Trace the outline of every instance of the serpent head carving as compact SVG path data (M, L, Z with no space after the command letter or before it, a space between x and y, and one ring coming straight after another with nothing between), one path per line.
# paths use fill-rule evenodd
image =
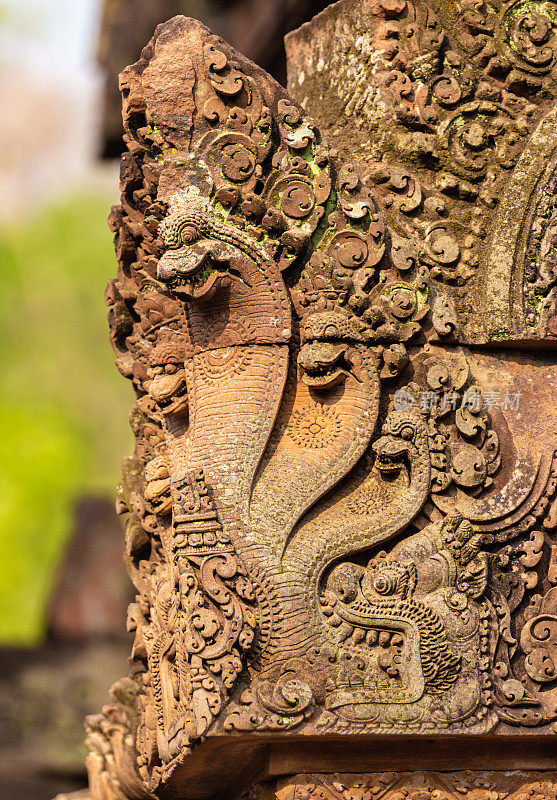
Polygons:
M224 242L212 237L219 232L219 223L212 218L207 206L200 201L185 204L181 203L159 224L159 235L165 245L166 249L158 264L157 277L175 293L187 300L208 300L218 288L229 285L232 279L227 269L230 258L234 256L234 250Z
M298 363L302 370L302 379L307 386L317 390L331 388L344 380L348 372L349 365L347 365L346 357L348 349L347 344L315 341L304 345L301 350L298 357Z
M427 440L427 429L425 423L418 414L405 411L393 411L387 418L383 426L382 435L372 446L376 456L376 467L383 475L396 474L406 465L413 463L418 456Z
M302 328L302 345L298 358L298 363L302 370L302 380L313 389L320 390L329 389L339 384L350 374L352 366L349 345L358 339L358 329L354 320L334 312L322 312L313 314L304 321Z

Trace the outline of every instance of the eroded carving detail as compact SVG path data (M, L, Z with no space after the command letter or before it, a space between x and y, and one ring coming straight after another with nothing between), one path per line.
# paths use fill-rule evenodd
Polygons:
M370 1L362 3L348 2L287 38L290 90L316 118L342 155L357 152L365 170L364 179L384 211L399 266L426 265L441 297L455 306L461 341L480 342L499 332L500 339L510 335L504 328L514 328L513 334L526 339L548 336L547 326L536 327L536 310L531 299L525 323L511 316L495 323L480 316L474 301L482 290L481 271L491 269L492 281L507 283L511 275L497 275L490 237L510 177L540 120L547 112L546 97L555 95L555 5L542 0L535 2L428 4L415 0L396 3ZM342 16L354 30L349 57L336 35ZM522 208L530 202L530 181L522 183ZM528 279L532 284L535 253L531 253ZM318 53L320 70L312 70L314 53ZM542 295L544 290L529 286L530 295ZM330 117L320 112L324 108L335 110ZM546 271L540 283L553 281ZM554 155L547 155L554 165Z
M523 772L510 773L482 772L448 772L440 773L425 771L404 774L391 772L367 774L299 775L278 782L270 787L257 787L249 796L256 798L263 796L264 791L270 789L277 800L330 800L341 797L345 800L368 800L377 796L389 800L457 800L520 800L527 798L534 800L553 800L557 795L557 785L554 773L531 774Z
M555 494L557 486L557 442L554 436L555 410L545 419L531 383L543 380L555 394L555 372L545 364L508 363L492 355L463 349L459 287L467 286L480 265L475 242L484 239L504 176L513 172L552 79L549 47L554 43L552 6L458 9L460 46L474 52L467 62L432 10L410 1L377 4L370 31L355 42L355 53L371 56L361 81L347 87L347 113L369 122L380 102L390 120L389 146L394 154L414 153L415 171L380 156L382 129L372 158L355 146L354 165L345 162L327 145L313 120L275 83L193 20L177 18L161 28L139 62L122 75L127 152L122 164L122 202L111 215L120 267L106 294L117 366L133 383L137 397L131 420L138 447L125 466L118 502L126 521L126 554L137 597L128 615L134 633L128 711L117 705L89 724L95 753L116 747L107 731L113 715L125 717L125 748L135 740L137 760L128 791L156 792L203 739L222 734L482 734L533 729L550 734L557 719ZM550 176L533 196L523 303L529 308L528 325L551 332L554 288ZM432 789L398 776L380 785L385 797L483 796L463 783ZM117 784L120 767L110 767L93 755L91 773ZM481 43L467 40L470 24L482 26Z

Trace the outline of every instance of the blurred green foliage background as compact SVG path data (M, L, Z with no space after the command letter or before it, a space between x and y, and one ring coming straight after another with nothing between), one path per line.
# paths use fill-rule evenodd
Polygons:
M0 530L2 559L0 563L0 644L31 646L40 642L45 629L45 609L56 574L56 568L73 525L73 506L80 494L114 495L122 455L131 452L132 438L126 422L131 403L131 391L117 371L108 341L103 295L106 282L117 269L106 219L111 200L94 193L83 193L66 199L33 215L29 213L0 229Z

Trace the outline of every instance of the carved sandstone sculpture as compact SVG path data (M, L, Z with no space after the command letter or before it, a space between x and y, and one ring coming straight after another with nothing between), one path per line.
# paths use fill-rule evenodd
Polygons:
M249 788L250 777L321 769L318 754L295 764L294 750L308 741L335 748L339 761L322 772L361 772L347 745L455 738L465 754L475 741L489 754L502 738L536 743L538 761L501 762L505 767L547 768L546 752L557 729L557 439L555 161L557 5L539 0L494 5L416 0L341 0L289 37L290 94L196 21L179 16L159 27L138 61L121 75L127 150L122 160L122 202L111 214L120 270L108 290L112 339L121 373L132 381L138 398L130 417L138 448L125 465L117 505L126 516L126 555L137 596L128 613L134 639L130 676L112 688L114 704L87 721L92 798L212 797ZM310 777L275 791L276 798L322 796L484 798L555 796L554 776L518 795L526 776L496 791L496 780L411 778L373 777L360 781ZM262 768L257 758L290 741L290 765ZM441 762L440 769L467 769L465 763ZM234 758L247 769L243 785Z

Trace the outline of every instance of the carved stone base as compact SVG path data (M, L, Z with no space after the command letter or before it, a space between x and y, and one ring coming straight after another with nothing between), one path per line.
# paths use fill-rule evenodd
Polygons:
M440 800L537 800L552 800L557 797L557 772L532 773L519 771L502 772L496 771L473 772L469 771L447 772L420 771L403 773L387 772L383 773L343 774L301 774L284 779L254 786L247 795L252 800L351 800Z
M520 770L504 771L485 771L465 770L445 772L422 770L409 772L323 773L303 773L254 784L240 800L557 800L557 771L543 771L533 772ZM89 790L59 795L53 800L96 800L97 794ZM136 795L123 795L120 790L107 784L102 800L132 800Z

